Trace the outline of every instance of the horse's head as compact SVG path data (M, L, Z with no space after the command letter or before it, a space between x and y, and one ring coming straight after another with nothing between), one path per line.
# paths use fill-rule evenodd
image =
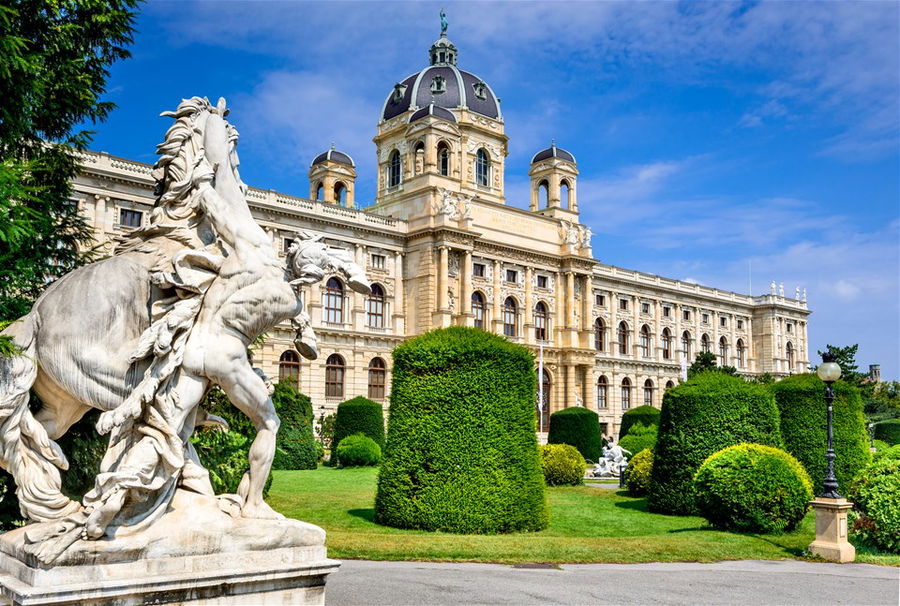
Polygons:
M287 269L291 284L295 286L317 282L323 279L328 271L336 271L344 277L349 287L355 291L364 294L369 294L371 290L363 268L354 262L348 253L343 250L331 248L322 240L322 236L300 231L289 249L287 256Z

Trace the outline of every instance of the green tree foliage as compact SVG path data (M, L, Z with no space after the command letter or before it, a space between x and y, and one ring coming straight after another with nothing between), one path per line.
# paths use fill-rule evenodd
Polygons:
M648 489L650 482L654 458L653 450L648 448L640 451L635 454L630 461L625 471L625 475L626 485L631 496L641 496L645 495Z
M398 527L466 533L489 533L542 530L549 520L535 431L534 398L536 381L533 356L528 350L499 336L475 329L457 327L435 330L401 344L393 351L394 365L387 442L379 475L374 517L378 523Z
M841 380L853 385L859 387L862 381L868 375L858 372L858 367L855 359L858 349L858 344L844 347L834 346L827 343L825 352L820 350L816 352L820 359L826 353L830 354L834 357L834 361L841 367ZM812 370L816 371L817 365L813 365Z
M333 444L338 444L346 437L360 433L369 437L376 442L381 449L384 445L384 419L382 405L366 398L359 396L339 404L335 418Z
M900 418L900 382L895 381L877 383L863 392L864 412L868 420L875 423L885 420Z
M130 55L124 47L131 42L137 0L98 0L89 2L73 0L12 0L0 6L0 182L0 306L0 319L10 320L24 315L48 282L74 268L84 260L78 251L89 247L92 235L87 223L79 214L77 205L70 202L71 182L78 167L74 150L84 149L90 140L90 132L73 130L78 123L103 121L114 106L101 100L111 64Z
M812 478L816 495L822 490L826 462L825 455L827 436L826 404L824 397L825 385L815 374L807 373L786 378L769 386L780 412L780 428L786 450L799 460ZM841 380L834 384L833 442L836 454L835 472L840 487L848 487L855 476L869 461L869 440L859 390Z
M717 528L742 532L777 533L793 530L803 518L813 496L811 480L799 462L788 453L780 449L762 445L745 443L728 447L708 457L698 470L694 480L697 506L702 516Z
M849 498L862 514L854 523L852 529L854 534L864 542L892 553L900 553L900 446L894 446L886 451L877 454L872 463L862 470L855 480L848 494Z
M602 452L602 446L598 413L585 408L576 406L564 409L551 414L547 442L551 444L568 444L575 447L587 461L598 462Z
M382 457L382 450L376 442L366 435L359 433L342 439L338 444L336 450L336 457L339 465L343 467L358 466L373 466L378 464Z
M880 440L893 446L900 444L900 419L891 419L879 422L874 425L874 437L876 440Z
M707 372L716 372L731 375L736 375L737 369L732 366L717 366L717 356L711 352L699 352L694 361L688 369L688 377L689 379L700 373Z
M640 422L646 426L659 424L660 410L652 406L647 405L643 405L628 410L622 415L619 436L620 439L628 433L632 425Z
M696 512L693 478L695 472L708 456L726 447L744 442L749 442L780 447L782 442L779 430L779 418L773 395L763 386L749 383L737 377L717 372L702 372L687 382L666 391L664 395L654 462L648 497L648 508L656 513L691 514Z
M313 414L311 401L309 397L298 392L291 381L279 381L272 396L273 403L281 422L277 438L276 454L273 463L273 469L286 470L316 469L318 457L312 423Z
M540 446L541 466L545 482L549 486L572 485L578 485L583 483L586 466L585 460L575 447L565 444L548 444Z
M640 422L631 426L629 431L619 442L619 446L628 451L633 455L643 450L648 449L652 450L655 446L658 436L658 429L657 425L647 425Z

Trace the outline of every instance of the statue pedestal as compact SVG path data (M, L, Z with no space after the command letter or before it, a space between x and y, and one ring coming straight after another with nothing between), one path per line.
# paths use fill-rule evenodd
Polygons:
M848 541L848 522L847 515L853 504L843 498L837 499L818 497L810 503L816 512L816 537L809 547L809 552L825 559L842 563L853 562L855 558L855 547Z
M324 544L325 532L318 527L294 520L267 520L234 518L219 510L216 499L182 492L174 500L170 510L146 529L131 535L92 541L79 540L51 564L45 564L26 550L26 531L34 525L17 529L0 536L0 604L32 605L67 604L82 606L121 606L154 603L221 605L254 604L324 604L325 578L341 564L327 558Z

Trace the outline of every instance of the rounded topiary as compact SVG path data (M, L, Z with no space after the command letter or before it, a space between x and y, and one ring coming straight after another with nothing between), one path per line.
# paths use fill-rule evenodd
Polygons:
M549 520L537 445L534 411L535 375L533 355L525 348L496 335L475 329L457 327L435 330L401 344L393 351L394 367L385 455L379 474L375 505L375 522L396 527L467 533L490 533L545 529Z
M631 427L637 423L641 423L646 426L654 425L658 426L661 412L659 409L649 405L643 405L628 410L622 415L619 434L620 440L629 433Z
M369 437L373 440L382 448L384 447L384 418L382 405L366 398L358 396L339 404L334 423L334 429L333 444L338 444L346 437L360 433Z
M371 466L376 465L381 461L382 455L381 449L376 442L369 437L362 434L356 434L347 437L340 441L336 448L336 454L338 462L342 467L359 466Z
M569 485L577 485L583 483L586 466L585 460L575 447L565 444L549 444L540 447L541 465L545 482L548 486Z
M697 506L701 515L717 528L744 532L777 533L793 530L804 517L813 496L812 483L805 469L793 456L781 449L757 444L738 444L716 452L704 461L694 479Z
M653 449L657 440L658 434L658 429L656 425L647 426L640 422L631 426L629 431L619 442L620 447L634 454L646 449Z
M885 442L891 445L895 445L900 444L900 419L888 419L874 424L874 438Z
M297 391L290 381L281 381L276 384L272 399L281 423L277 436L276 454L273 461L273 469L286 470L316 469L318 460L317 443L314 436L312 404L309 397Z
M745 442L781 447L778 412L772 393L763 386L747 382L740 378L716 372L699 373L687 382L665 391L657 441L654 451L654 462L648 494L648 508L655 512L685 515L695 513L693 477L696 471L708 456L728 446Z
M848 497L862 514L855 522L852 529L854 534L865 542L883 550L893 553L900 553L900 444L877 453L873 461L859 473L848 492Z
M598 462L602 452L602 443L600 433L599 417L597 413L586 408L580 407L570 407L551 414L547 441L551 444L567 444L575 447L587 461Z
M824 397L825 385L815 374L808 373L789 377L770 385L780 412L780 426L785 449L800 461L814 482L814 491L817 495L822 489L826 463L825 454L827 437L826 406ZM856 475L870 460L870 445L863 410L862 400L856 388L842 381L834 383L833 442L836 456L835 463L835 473L840 487L847 488Z
M638 452L631 458L625 471L625 480L629 493L634 496L640 496L645 495L649 486L654 457L653 450L648 448Z

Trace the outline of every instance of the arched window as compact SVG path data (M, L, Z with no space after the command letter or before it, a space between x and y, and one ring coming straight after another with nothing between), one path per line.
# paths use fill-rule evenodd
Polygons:
M450 176L450 151L448 146L445 142L441 142L438 144L437 153L438 167L440 175L445 176Z
M786 345L787 371L792 372L794 368L794 348L791 342L789 340Z
M534 310L535 339L539 341L546 341L548 332L548 315L546 305L542 302L538 302Z
M547 180L542 180L538 186L538 198L539 206L544 208L549 207L549 184Z
M691 336L688 331L684 331L682 335L682 352L684 359L690 361L691 359Z
M343 323L344 286L339 279L333 277L327 280L323 298L324 299L323 305L325 313L325 322L329 323L338 324Z
M666 383L665 388L667 390L672 388L676 386L672 380L668 380Z
M334 202L342 206L345 202L346 186L341 181L335 182L334 191Z
M664 328L662 332L662 356L664 360L668 360L672 358L673 341L671 333L668 328Z
M514 297L509 297L504 301L503 312L503 323L504 335L508 337L517 337L518 313L518 307Z
M620 355L628 355L628 326L624 321L619 323L617 336L618 342L618 350Z
M299 388L300 364L300 360L298 355L295 351L287 350L281 354L279 361L279 381L289 381L294 388Z
M606 328L602 318L597 318L594 323L594 346L597 351L605 351L605 346Z
M640 345L641 353L642 357L647 358L651 357L651 343L650 330L647 325L643 325L640 331Z
M399 150L393 150L389 156L388 175L388 187L394 187L399 185L401 181L401 162Z
M384 328L385 310L385 297L383 288L378 284L372 284L370 294L367 299L367 326L374 328Z
M706 334L701 335L701 352L709 353L711 350L710 337Z
M597 405L598 409L604 409L608 408L608 382L606 377L601 375L597 381Z
M473 323L475 328L484 329L485 327L485 309L486 309L484 296L480 292L474 291L471 298L472 305Z
M424 143L420 141L415 145L414 152L415 163L414 164L414 173L417 175L424 173L425 151L425 147Z
M322 182L318 182L317 186L316 187L316 200L322 201L321 200L323 199L324 185Z
M651 379L647 379L644 384L643 393L643 404L649 406L653 406L653 397L654 385Z
M477 151L476 158L476 185L487 186L490 184L490 160L488 154L483 147Z
M368 368L368 398L374 400L383 400L385 396L386 374L386 365L383 359L379 357L375 357L370 362Z
M631 382L627 377L622 380L621 387L621 408L624 410L629 409L631 405Z
M737 362L739 368L745 368L745 348L744 343L742 339L738 339L736 344L736 348Z
M724 366L728 364L728 347L727 340L724 336L719 339L719 365Z
M344 393L345 361L339 354L331 354L326 361L325 384L325 394L327 398L344 398Z
M567 180L561 180L560 185L560 199L561 205L564 201L567 209L572 210L570 202L570 188L569 184Z
M538 378L542 380L538 388L541 400L540 403L543 407L536 406L536 410L537 420L539 424L539 431L541 428L546 432L549 428L549 421L551 405L552 382L549 372L543 368L543 374Z

